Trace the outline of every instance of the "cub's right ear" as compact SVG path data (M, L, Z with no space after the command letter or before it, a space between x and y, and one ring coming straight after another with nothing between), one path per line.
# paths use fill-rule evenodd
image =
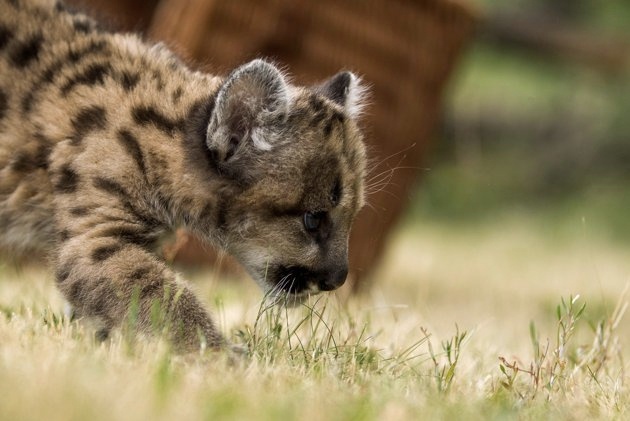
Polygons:
M315 87L315 91L331 100L342 107L347 115L352 118L356 118L360 116L365 108L367 93L367 89L358 76L350 72L346 71L337 74L319 85Z
M219 90L216 99L214 109L210 117L206 137L207 146L220 164L230 160L237 160L240 155L246 155L254 148L260 150L268 150L272 148L272 139L265 135L262 129L269 123L285 117L288 113L289 103L289 88L282 73L273 65L263 60L256 59L238 68L228 77Z

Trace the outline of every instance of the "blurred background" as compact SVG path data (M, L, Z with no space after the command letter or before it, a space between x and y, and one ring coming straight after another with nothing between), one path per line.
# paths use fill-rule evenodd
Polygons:
M628 77L630 2L610 0L519 0L507 1L477 0L483 13L476 35L462 59L451 82L439 131L427 165L431 168L415 201L417 218L445 218L466 223L494 219L498 213L510 211L540 213L558 223L580 215L617 240L628 241L630 237L630 221L628 217L630 164L630 120L627 115L630 103L630 81Z
M624 247L630 244L630 187L630 120L625 114L630 107L629 44L630 3L620 0L468 0L388 0L370 1L246 0L217 2L202 0L73 0L81 7L112 23L114 27L144 32L149 38L166 42L196 68L221 74L254 57L267 56L284 66L298 84L313 84L345 68L358 72L371 87L371 105L363 122L371 158L369 205L362 213L354 229L351 244L352 287L356 290L370 285L380 276L373 276L395 230L416 232L414 228L442 226L462 233L497 228L497 221L521 217L550 238L575 235L586 227L590 233ZM168 253L177 261L191 265L217 261L184 232Z

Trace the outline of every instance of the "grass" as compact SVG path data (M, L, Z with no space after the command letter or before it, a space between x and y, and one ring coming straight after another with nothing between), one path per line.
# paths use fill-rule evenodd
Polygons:
M407 224L394 240L371 295L344 300L340 294L319 298L299 309L260 306L261 295L251 281L218 280L204 272L188 274L201 296L207 301L224 332L247 350L247 355L232 362L224 353L182 356L171 353L166 344L156 340L129 341L120 333L102 343L94 341L95 331L88 323L67 320L50 274L41 268L29 267L19 270L4 264L0 276L0 420L149 419L311 419L320 420L433 419L622 419L628 416L627 366L630 330L623 316L626 300L622 294L630 272L627 248L581 229L572 237L559 240L545 235L545 226L519 216L494 221L493 227L464 230L444 224Z

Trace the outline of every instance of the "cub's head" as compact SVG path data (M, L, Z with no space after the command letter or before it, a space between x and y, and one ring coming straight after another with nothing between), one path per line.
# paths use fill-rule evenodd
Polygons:
M225 81L216 96L206 135L207 151L220 179L224 180L219 207L217 226L226 249L238 259L261 286L275 298L289 298L290 302L298 302L307 295L336 289L344 283L348 272L348 237L353 220L364 203L365 150L355 119L360 111L363 90L357 77L348 72L340 73L318 86L309 88L291 86L279 70L267 61L255 60L237 69Z

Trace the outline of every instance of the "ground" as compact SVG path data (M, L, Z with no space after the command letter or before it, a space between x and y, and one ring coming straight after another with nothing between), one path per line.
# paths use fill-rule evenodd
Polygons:
M269 309L260 305L261 294L251 280L221 279L211 271L186 274L219 321L222 331L249 350L244 356L229 358L223 353L183 356L173 355L165 344L152 340L134 341L122 331L103 343L95 342L93 327L83 322L71 322L63 317L63 302L55 289L51 273L42 268L2 264L0 278L0 418L16 420L184 419L302 419L325 420L440 419L623 419L628 417L630 394L625 373L630 355L628 318L615 323L615 309L630 278L630 246L599 234L588 220L567 218L562 229L527 213L505 212L491 221L468 226L410 218L396 234L370 294L345 300L343 291L318 300L299 310Z

